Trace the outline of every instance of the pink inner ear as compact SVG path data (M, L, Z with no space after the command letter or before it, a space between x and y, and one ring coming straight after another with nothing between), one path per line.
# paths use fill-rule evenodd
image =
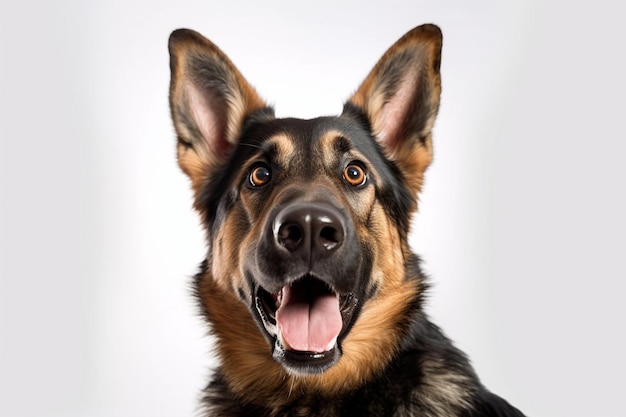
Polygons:
M401 136L404 132L407 123L412 115L409 114L416 91L416 74L409 73L404 78L398 87L395 94L384 104L378 119L379 121L378 126L376 126L381 144L392 154L396 151L403 138Z
M192 83L188 83L186 90L192 115L195 123L204 139L209 153L217 156L218 158L226 156L232 145L227 141L226 136L227 117L224 100L202 91L196 88Z

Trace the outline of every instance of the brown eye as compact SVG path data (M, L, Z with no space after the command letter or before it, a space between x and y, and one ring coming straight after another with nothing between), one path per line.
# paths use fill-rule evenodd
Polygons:
M260 187L266 185L269 181L271 177L270 170L265 165L256 166L251 172L249 179L252 186L256 187Z
M355 164L351 164L346 167L343 172L343 176L348 183L353 186L360 186L366 183L367 178L366 174L364 170L361 166Z

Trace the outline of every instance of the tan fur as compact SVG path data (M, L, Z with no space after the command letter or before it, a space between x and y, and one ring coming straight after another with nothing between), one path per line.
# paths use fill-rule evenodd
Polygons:
M423 376L422 387L419 400L424 404L424 413L419 417L437 417L455 415L464 409L470 407L471 398L473 393L464 388L468 386L468 377L453 371L448 367L444 366L437 360L430 359L422 362Z
M325 166L332 166L336 163L337 157L333 149L333 147L337 139L343 135L341 133L334 130L330 130L322 135L319 140L320 150L320 155L322 159L322 164Z
M277 158L276 162L280 165L284 167L289 166L292 161L292 157L295 152L294 144L287 135L276 135L269 139L268 142L275 145L278 151Z

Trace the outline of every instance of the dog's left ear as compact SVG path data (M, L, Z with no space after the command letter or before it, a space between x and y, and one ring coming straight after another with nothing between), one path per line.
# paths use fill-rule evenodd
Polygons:
M436 25L428 24L414 28L406 34L388 49L344 107L344 115L349 116L364 114L370 125L372 133L383 149L387 157L397 164L412 192L416 194L420 191L424 172L432 160L432 148L431 131L438 111L441 91L440 63L441 59L442 37L440 29Z

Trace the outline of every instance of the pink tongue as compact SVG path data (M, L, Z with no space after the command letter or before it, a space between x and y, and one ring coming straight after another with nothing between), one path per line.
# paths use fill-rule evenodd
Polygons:
M342 327L342 320L337 296L305 281L296 283L292 286L283 287L281 305L276 315L279 331L287 348L293 350L319 353L327 351L333 348L337 337Z

